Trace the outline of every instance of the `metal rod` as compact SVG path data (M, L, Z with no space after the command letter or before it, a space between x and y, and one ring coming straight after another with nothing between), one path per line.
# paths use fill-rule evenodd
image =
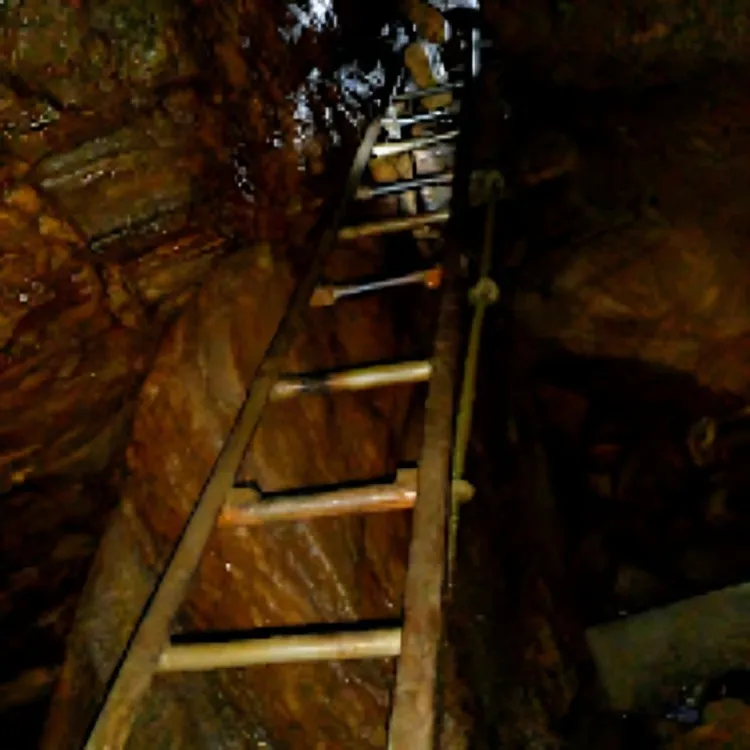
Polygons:
M338 236L340 240L352 240L359 237L372 236L400 232L425 226L445 223L449 220L450 214L449 209L441 211L406 217L399 217L345 227L339 231Z
M377 158L397 155L411 151L425 149L431 146L444 143L454 139L459 135L459 130L454 130L440 134L421 137L405 140L376 144L373 150L373 156Z
M355 156L339 206L333 215L330 227L324 232L318 249L290 300L288 309L268 347L265 358L258 369L228 437L195 504L135 627L129 642L107 685L104 699L94 720L85 745L86 750L122 750L126 744L140 699L150 686L164 645L169 642L169 628L175 614L180 606L229 491L234 484L236 470L256 429L282 367L282 359L296 336L321 272L336 243L337 232L347 204L355 193L375 142L380 132L379 116L369 126Z
M360 633L345 632L326 635L299 635L252 639L231 642L169 646L161 654L158 665L158 672L203 671L274 664L388 658L398 656L401 649L401 628L371 630Z
M413 90L394 96L391 101L395 102L412 100L430 96L437 94L449 92L464 86L463 80L458 82L446 83L433 87Z
M458 115L457 111L450 109L438 109L427 112L393 117L386 117L381 121L384 128L395 126L407 126L436 120L446 118L454 118Z
M432 185L451 184L453 177L452 172L445 172L437 174L431 174L406 180L401 180L372 187L368 186L362 186L358 189L355 199L360 200L368 200L377 197L401 193L410 190Z
M454 239L447 247L445 284L439 314L431 380L427 399L423 446L418 473L418 497L415 505L405 591L401 658L398 663L394 702L389 734L389 750L434 750L437 678L443 619L442 605L446 560L446 539L448 515L450 507L452 430L454 413L454 387L459 345L459 304L458 281L460 258L459 248Z
M456 479L462 479L465 469L465 460L471 431L482 328L486 310L491 301L488 296L477 293L474 299L474 311L464 367L458 413L456 421L452 476ZM491 267L494 233L495 211L495 197L491 193L486 212L482 254L480 262L479 284L489 280ZM452 503L448 547L448 589L452 589L457 545L458 526L460 506L454 499Z
M265 498L255 489L233 488L229 493L226 505L219 519L219 527L237 527L258 526L273 522L307 520L312 518L381 512L412 508L416 495L416 469L405 469L398 472L395 482L368 484L297 496L284 496Z
M419 360L379 365L375 365L335 372L295 376L283 376L273 387L270 400L275 403L302 395L368 390L381 387L422 382L429 380L432 370L431 362L427 360Z
M421 284L430 289L437 289L440 285L442 277L442 269L440 265L421 271L416 271L405 275L346 285L322 285L316 288L309 304L313 307L321 307L334 305L338 301L344 298L382 290L416 284Z
M415 469L403 469L398 472L396 482L371 484L303 495L295 495L263 497L259 491L251 488L235 488L229 491L226 505L219 519L218 525L223 528L260 526L270 523L308 520L317 518L358 514L366 514L411 509L416 499L417 473ZM474 489L466 480L455 480L451 490L459 503L467 502L473 497Z

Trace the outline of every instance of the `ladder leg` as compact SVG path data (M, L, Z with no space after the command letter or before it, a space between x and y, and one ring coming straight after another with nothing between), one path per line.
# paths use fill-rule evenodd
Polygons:
M281 370L281 360L295 335L326 261L335 244L336 231L343 215L343 209L355 192L370 153L380 130L380 119L376 118L370 125L354 160L340 208L334 217L333 226L323 236L318 250L303 280L293 294L288 310L271 343L233 427L196 504L191 512L169 560L136 626L127 648L113 674L105 698L89 735L85 750L122 750L126 744L139 700L150 686L162 652L169 642L169 627L185 596L188 585L197 567L228 493L234 483L236 471L259 422Z
M441 301L433 360L433 371L428 392L422 453L418 471L418 497L415 505L404 602L404 624L389 737L389 750L433 750L438 662L442 630L442 601L446 562L446 539L451 487L451 462L455 380L458 362L460 296L458 292L459 253L455 238L447 246L445 287Z

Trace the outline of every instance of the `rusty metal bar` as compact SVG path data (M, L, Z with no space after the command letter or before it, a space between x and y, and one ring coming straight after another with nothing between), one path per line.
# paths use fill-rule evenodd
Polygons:
M450 212L447 210L437 212L422 214L414 216L390 218L379 221L344 227L339 231L338 236L340 240L352 240L359 237L380 235L414 229L429 225L444 224L449 220Z
M323 635L292 635L224 642L169 646L161 654L158 665L158 672L203 671L274 664L387 658L399 656L401 646L401 628L389 628L359 632L345 632Z
M442 119L446 119L455 118L458 113L456 109L436 109L429 112L383 118L382 123L384 128L395 126L407 126Z
M281 371L283 358L297 333L320 275L334 247L346 206L355 193L375 142L380 132L379 116L369 126L355 156L340 203L300 283L292 295L288 309L268 348L228 437L142 613L129 642L107 685L105 696L93 723L85 746L86 750L123 750L127 741L138 703L151 684L163 648L169 641L169 629L173 618L185 597L186 591L230 489L234 485L236 470L255 431Z
M376 144L373 150L373 156L378 158L398 155L407 152L426 149L432 146L445 143L455 139L459 133L458 129L441 134L414 138L406 140Z
M378 197L392 195L429 186L451 184L454 176L450 171L437 174L431 174L411 179L382 184L373 187L363 186L359 188L355 197L358 200L368 200Z
M450 92L463 87L464 85L463 81L456 81L435 86L430 88L416 89L394 96L391 101L393 102L408 101L438 94Z
M374 365L334 372L317 374L282 376L272 388L270 400L274 402L283 401L302 395L368 390L381 387L424 382L430 379L432 366L429 360L417 360L390 364Z
M397 473L396 482L373 483L321 492L297 495L263 496L257 489L238 487L231 489L227 497L227 503L218 521L219 527L225 528L258 526L276 522L300 521L326 517L386 512L411 509L416 499L417 475L416 469L402 469ZM454 480L452 490L457 503L467 502L473 497L474 489L466 480Z
M460 257L458 245L453 241L447 246L444 288L440 307L433 360L433 371L427 399L423 447L418 472L418 497L415 505L405 590L402 650L398 666L394 702L389 735L389 750L433 750L435 734L435 708L440 647L442 635L442 604L446 565L446 536L451 494L451 464L455 385L459 346L460 298L458 284Z
M440 285L442 278L442 267L438 265L432 268L399 276L345 285L322 285L316 288L310 302L311 307L318 307L331 306L342 299L367 293L416 284L420 284L429 289L437 289Z

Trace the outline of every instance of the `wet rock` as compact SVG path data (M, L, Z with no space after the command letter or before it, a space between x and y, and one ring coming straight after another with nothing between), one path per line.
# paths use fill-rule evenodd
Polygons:
M190 148L190 134L162 115L157 113L117 132L87 142L79 148L42 159L34 172L34 178L80 229L89 245L96 252L104 252L126 232L126 242L131 253L140 249L137 234L145 235L142 241L152 241L161 234L180 232L187 220L187 208L193 197L195 178L202 173L204 164L200 154Z
M97 696L153 581L153 574L193 503L225 437L248 382L280 317L293 283L282 256L276 250L272 264L259 263L255 252L236 256L217 269L167 339L143 389L128 454L129 477L123 489L123 503L99 552L47 734L47 747L73 747L80 739L83 706ZM245 629L395 616L400 608L408 535L406 515L351 518L216 533L206 552L179 620L182 629ZM212 737L191 742L193 747L231 746L228 731L237 726L268 737L268 746L309 747L309 739L350 747L383 747L392 664L378 662L306 665L228 671L200 681L192 700L173 693L168 685L144 701L144 715L163 715L162 707L177 702L181 712L196 700L208 714L202 732ZM375 477L394 469L410 396L409 389L389 389L373 394L312 397L272 406L262 422L239 477L272 491ZM284 367L290 371L316 370L382 358L400 348L383 297L357 303L357 314L338 308L322 311L296 344ZM376 256L363 252L346 257L346 273L373 272L377 266ZM144 747L154 741L156 727L140 723L129 747ZM221 717L206 696L218 690L232 711L231 721ZM345 270L342 265L328 270L334 279ZM82 696L74 705L67 702L72 695Z
M102 98L116 101L125 97L138 104L142 96L152 90L154 86L183 78L195 72L195 66L188 52L182 32L184 7L169 1L124 3L119 0L99 0L93 3L67 2L63 0L35 0L27 3L12 3L4 9L2 51L9 71L23 80L33 89L46 92L65 107L98 108Z

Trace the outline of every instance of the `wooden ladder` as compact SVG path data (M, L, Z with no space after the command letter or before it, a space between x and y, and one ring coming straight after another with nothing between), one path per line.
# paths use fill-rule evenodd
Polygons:
M350 171L343 199L281 321L209 476L185 524L107 686L105 697L87 735L85 750L123 750L138 706L156 673L231 668L269 663L399 657L389 736L390 750L433 750L435 731L435 710L450 509L456 499L468 499L474 491L465 481L450 478L461 301L459 292L460 252L457 243L445 242L443 265L394 278L341 286L319 285L320 273L337 240L433 227L449 222L449 210L341 227L348 202L398 194L425 185L450 184L453 175L445 173L366 188L359 182L370 157L407 152L456 141L458 128L442 134L394 142L378 142L383 127L435 120L446 115L445 111L375 119L367 128ZM311 636L298 635L191 645L170 645L170 628L215 525L237 527L346 514L379 512L413 507L414 516L405 591L403 626ZM262 503L256 491L235 486L237 472L268 402L290 399L308 393L365 390L391 385L429 381L422 452L417 469L401 469L393 483L375 483L304 495L282 496ZM422 284L430 288L443 286L432 359L362 367L331 373L282 376L281 363L309 307L327 306L358 295L405 284ZM461 83L448 83L436 89L397 93L390 104L418 99L438 91L460 91Z

